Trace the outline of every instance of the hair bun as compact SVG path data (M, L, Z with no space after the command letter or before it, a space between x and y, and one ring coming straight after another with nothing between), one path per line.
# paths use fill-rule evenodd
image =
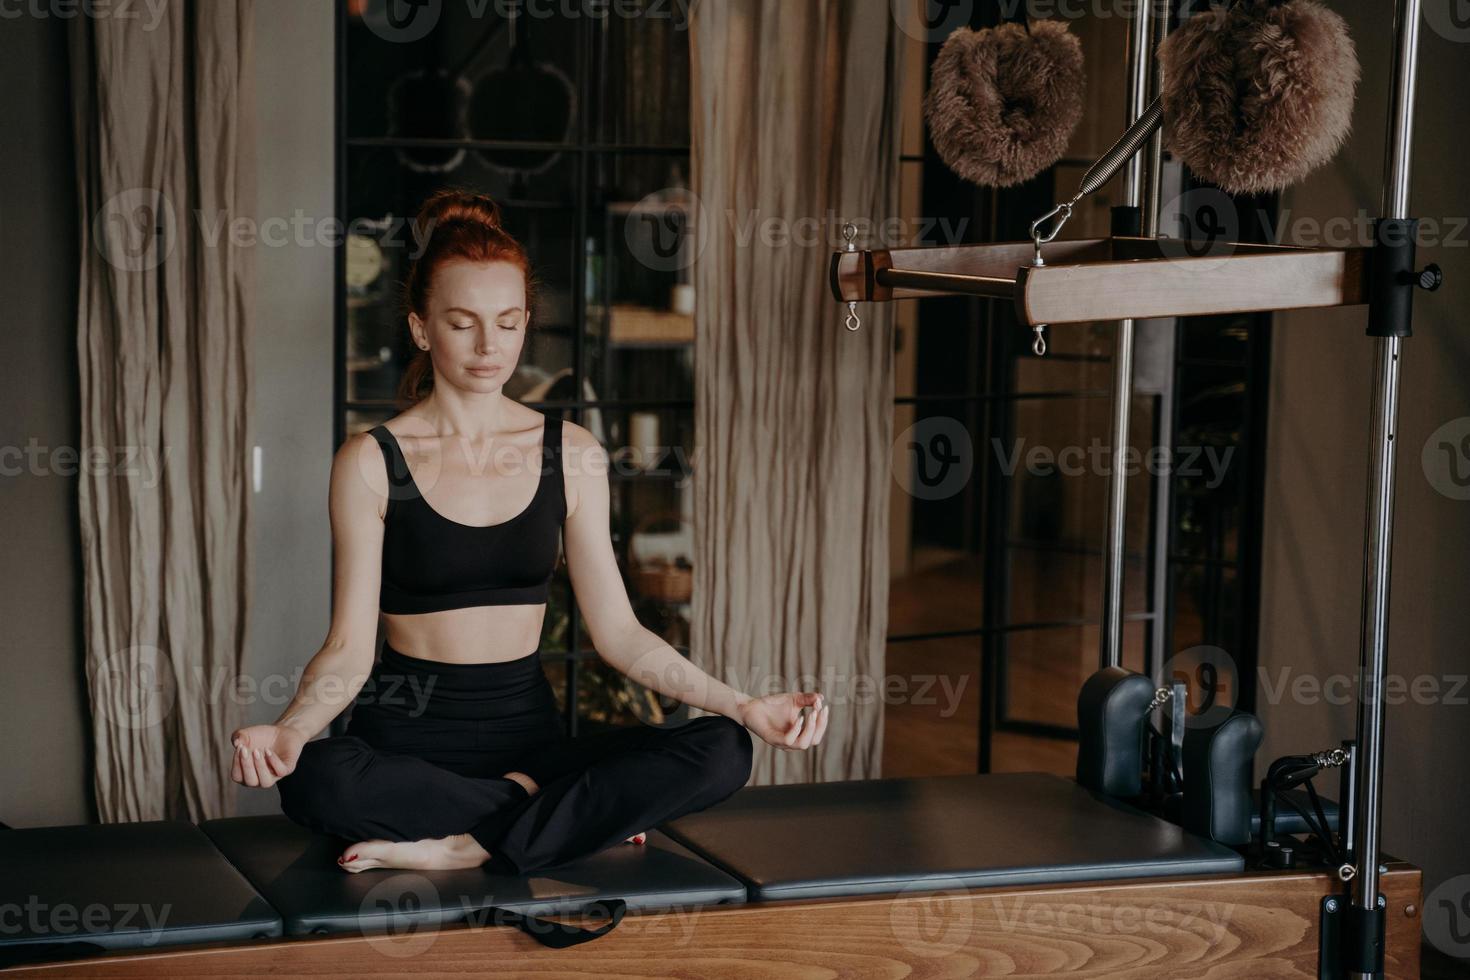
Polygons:
M428 197L420 207L416 220L417 226L431 228L441 224L456 221L480 225L498 231L503 231L500 206L488 196L470 191L454 188L447 188L438 191Z

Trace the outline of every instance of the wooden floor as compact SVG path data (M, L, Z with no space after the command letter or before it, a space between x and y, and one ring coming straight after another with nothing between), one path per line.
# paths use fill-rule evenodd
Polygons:
M893 699L886 704L883 775L894 777L978 772L981 692L981 636L967 636L889 643L885 673L910 695ZM1013 718L1067 727L1075 726L1076 692L1096 664L1099 639L1096 625L1075 628L1012 632L1007 639L1009 672L1006 702ZM889 636L974 629L982 625L983 567L978 556L949 553L919 557L916 572L894 579L890 585ZM1069 776L1075 770L1076 742L996 731L992 743L991 771L1046 771ZM1013 562L1013 617L1021 621L1039 619L1035 597L1056 584L1055 557L1018 555ZM1071 595L1101 593L1095 567L1073 561L1066 571L1075 578L1062 588ZM1141 670L1143 634L1141 624L1129 624L1125 630L1125 662ZM1091 608L1065 609L1053 618L1085 618Z

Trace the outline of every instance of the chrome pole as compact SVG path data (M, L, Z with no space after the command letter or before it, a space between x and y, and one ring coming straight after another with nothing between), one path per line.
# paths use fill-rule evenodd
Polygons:
M1121 666L1122 653L1123 589L1125 569L1127 484L1124 468L1130 428L1135 320L1125 319L1118 322L1113 363L1108 507L1104 553L1100 667ZM1128 97L1130 125L1149 110L1153 75L1154 2L1141 4L1132 26L1128 49L1129 87ZM1156 233L1157 206L1147 174L1155 169L1161 133L1154 131L1148 154L1131 154L1124 173L1124 204L1140 208L1144 234Z
M1382 697L1386 666L1396 433L1400 369L1401 337L1375 338L1374 390L1371 413L1369 481L1365 528L1365 550L1357 732L1359 759L1358 793L1353 802L1357 850L1352 904L1356 913L1365 917L1375 912L1380 902L1380 842L1382 799L1383 742L1385 705ZM1382 209L1384 218L1408 218L1416 66L1421 12L1420 0L1398 0L1395 10L1391 100L1387 135ZM1353 980L1371 980L1382 973L1349 972Z

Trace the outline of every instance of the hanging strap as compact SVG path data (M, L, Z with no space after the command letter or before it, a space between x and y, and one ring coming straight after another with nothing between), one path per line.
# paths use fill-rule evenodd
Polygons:
M1177 681L1173 684L1169 707L1171 720L1170 731L1170 765L1176 786L1182 791L1184 786L1184 744L1187 722L1187 705L1188 689L1185 683Z
M626 901L621 899L593 900L580 910L594 918L607 917L607 924L590 929L527 915L514 910L495 906L485 906L468 911L459 921L471 925L514 925L545 946L555 949L562 949L588 942L607 934L620 923L626 911Z

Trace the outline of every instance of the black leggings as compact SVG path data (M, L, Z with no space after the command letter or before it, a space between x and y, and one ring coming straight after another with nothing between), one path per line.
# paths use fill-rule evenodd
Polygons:
M416 840L469 832L491 856L485 868L508 876L529 874L601 850L660 823L722 802L745 784L751 771L752 741L746 728L725 716L710 715L667 727L640 725L574 738L567 737L538 651L515 660L482 664L448 664L407 656L384 644L383 655L355 701L346 734L307 742L292 773L277 782L284 814L309 829L353 840ZM515 771L530 776L540 789L534 795L503 774Z

